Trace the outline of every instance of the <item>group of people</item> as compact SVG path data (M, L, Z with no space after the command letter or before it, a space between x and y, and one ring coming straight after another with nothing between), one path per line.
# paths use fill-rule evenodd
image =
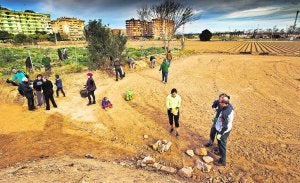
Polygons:
M28 110L33 111L37 108L35 107L42 107L45 103L46 105L46 110L50 110L50 100L54 108L57 108L57 105L55 101L53 96L54 94L53 86L52 82L48 79L48 76L44 75L38 74L35 80L34 81L30 81L28 75L26 74L22 71L15 69L17 68L12 68L11 70L14 76L10 79L12 80L7 80L8 83L12 83L13 85L18 86L18 90L21 95L25 97L26 97L28 105ZM56 96L59 97L59 92L60 90L65 98L65 93L63 89L63 86L61 78L57 75L56 74L55 84L57 89L56 90ZM37 106L35 106L34 98L36 95L37 102Z
M226 150L227 140L231 131L234 115L234 111L233 107L230 102L230 96L222 92L219 96L218 100L215 100L212 105L212 108L215 113L215 117L212 121L212 124L210 132L210 137L209 142L204 145L205 147L209 147L213 145L214 140L217 139L218 147L214 150L216 154L220 155L220 159L214 165L221 166L226 166ZM173 88L168 96L167 95L166 102L167 112L169 120L170 128L170 133L174 132L174 125L175 127L175 135L179 137L179 118L180 114L179 110L181 106L181 97L177 93L177 89Z

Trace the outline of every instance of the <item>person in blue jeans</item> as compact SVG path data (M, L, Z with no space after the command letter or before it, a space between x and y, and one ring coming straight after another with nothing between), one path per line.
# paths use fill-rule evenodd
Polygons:
M169 63L165 58L164 60L160 67L159 71L162 71L162 81L165 85L167 83L168 79L168 73L170 64Z

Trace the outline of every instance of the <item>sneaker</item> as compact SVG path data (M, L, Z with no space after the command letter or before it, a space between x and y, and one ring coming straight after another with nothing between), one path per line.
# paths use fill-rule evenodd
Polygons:
M213 144L209 142L204 145L205 147L209 147L213 145Z
M93 101L92 104L96 104L96 101Z
M93 104L91 103L90 101L87 105L88 106Z

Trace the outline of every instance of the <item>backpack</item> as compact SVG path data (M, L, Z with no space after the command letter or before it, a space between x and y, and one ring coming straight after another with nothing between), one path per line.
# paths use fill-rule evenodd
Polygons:
M132 100L133 98L134 91L132 90L127 90L125 96L125 100L128 101Z

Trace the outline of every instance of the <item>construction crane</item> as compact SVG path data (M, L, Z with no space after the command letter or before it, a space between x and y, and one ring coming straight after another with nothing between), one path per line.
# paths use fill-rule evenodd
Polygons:
M294 32L296 28L297 20L299 12L298 10L296 13L295 21L293 27L293 32Z

